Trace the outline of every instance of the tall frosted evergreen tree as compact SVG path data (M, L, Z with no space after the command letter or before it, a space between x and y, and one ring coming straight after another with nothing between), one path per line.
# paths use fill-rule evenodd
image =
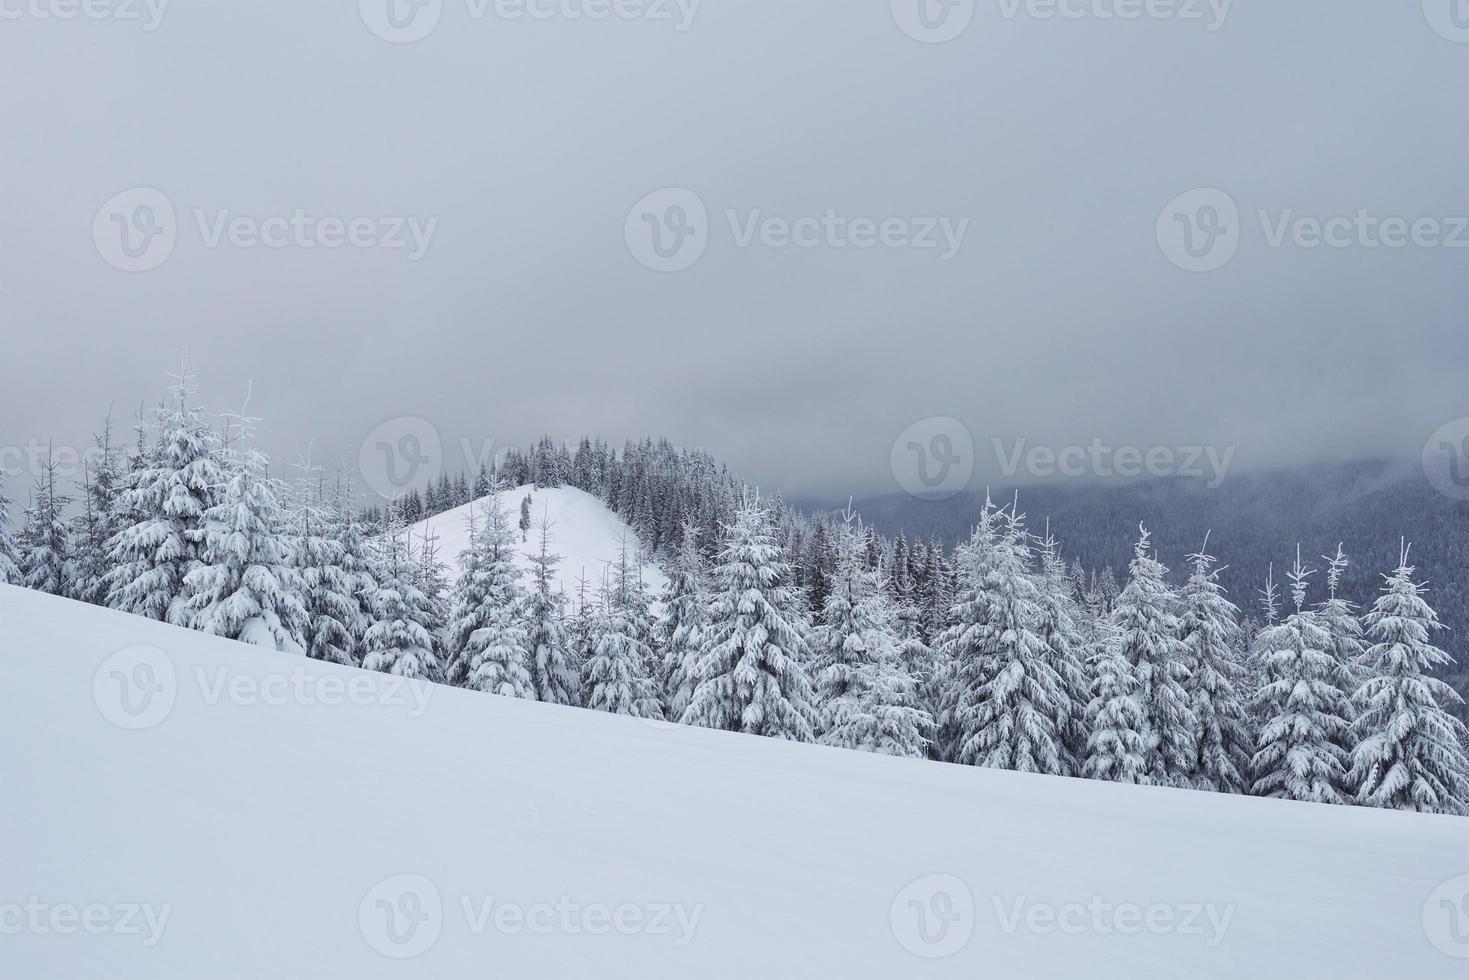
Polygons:
M550 551L552 523L544 516L533 524L539 535L539 551L530 559L532 567L532 585L525 601L525 618L528 635L532 684L536 699L548 703L573 706L580 704L580 670L564 625L565 596L552 588L556 568L562 557Z
M1035 628L1047 651L1046 661L1060 678L1065 696L1061 703L1063 742L1070 757L1069 771L1080 772L1087 754L1088 734L1086 712L1091 696L1092 679L1085 664L1086 639L1081 625L1086 616L1071 592L1071 583L1057 543L1051 534L1048 522L1045 536L1041 541L1041 562L1037 601L1039 617Z
M1364 620L1370 645L1365 664L1371 675L1356 694L1356 742L1348 781L1357 802L1364 805L1421 812L1460 815L1469 814L1469 761L1463 748L1469 741L1464 724L1449 714L1443 706L1463 704L1454 689L1427 672L1453 662L1449 656L1431 642L1433 633L1443 628L1424 597L1426 589L1416 582L1405 545L1397 569L1386 578L1384 591Z
M515 534L497 494L489 497L478 528L471 522L471 545L460 558L462 571L455 588L447 640L449 680L480 691L510 697L533 699L535 695L530 669L529 637L521 617L524 594L519 582L520 572L514 561Z
M698 540L700 530L691 522L685 522L680 543L669 569L669 580L664 599L664 614L658 625L658 645L661 656L660 681L668 718L681 719L689 704L698 681L698 668L708 626L708 606L707 573Z
M370 621L366 603L373 582L366 566L365 549L350 510L331 505L325 498L319 471L306 467L298 484L294 501L293 530L295 561L300 578L304 611L303 640L308 657L345 666L360 663L360 640Z
M18 550L10 527L8 514L10 502L0 486L0 584L24 585L18 563Z
M1349 562L1339 543L1335 556L1324 556L1328 564L1327 586L1328 598L1317 608L1317 618L1330 637L1332 655L1338 666L1339 676L1338 685L1347 695L1353 695L1369 677L1365 661L1366 647L1363 640L1363 629L1354 605L1342 596L1341 581Z
M1110 621L1120 653L1129 661L1138 685L1137 693L1153 743L1148 762L1154 784L1190 787L1198 753L1198 725L1185 684L1188 680L1187 652L1180 640L1180 623L1173 611L1178 600L1165 581L1167 570L1150 552L1150 532L1142 526L1129 569L1129 581L1117 598Z
M1123 652L1118 638L1108 624L1103 624L1090 664L1094 695L1087 712L1088 742L1084 773L1088 778L1133 784L1148 785L1154 782L1150 758L1156 754L1156 737L1152 732L1143 706L1141 687L1133 666Z
M418 568L412 550L409 531L396 507L389 510L387 526L378 540L378 553L374 562L373 621L364 634L362 667L412 679L429 681L441 675L441 667L436 656L430 602L417 586Z
M1012 507L1003 518L1004 527L996 535L992 561L987 561L976 587L981 612L955 645L955 653L971 662L963 675L971 686L959 692L952 717L955 730L953 761L965 764L1046 774L1071 775L1075 766L1066 742L1074 708L1066 684L1053 665L1052 652L1038 630L1043 618L1040 583L1030 572L1031 553L1022 518Z
M627 544L624 540L618 564L603 587L601 609L593 628L593 650L583 666L582 683L586 706L594 710L648 719L664 718L656 683L648 671L654 657L648 641L652 628L638 572L628 560Z
M106 576L111 566L110 543L121 526L116 501L123 479L119 449L113 442L113 420L110 414L103 421L102 431L94 437L94 448L84 465L81 510L72 520L72 537L74 545L76 570L73 591L74 598L100 606L106 603L108 590Z
M107 577L109 607L178 625L189 625L184 579L197 565L204 542L205 513L213 506L217 490L225 482L220 463L221 446L218 434L209 426L201 408L189 402L196 390L190 378L181 372L171 390L171 400L158 411L155 426L158 438L156 446L141 446L126 488L117 499L123 522L111 544L112 568Z
M969 539L957 548L954 557L956 584L947 618L950 624L934 637L940 663L936 685L941 693L937 726L940 758L958 763L962 746L976 732L978 706L994 674L995 662L986 646L991 618L991 594L987 584L999 559L1000 524L1003 518L987 495Z
M37 482L32 506L27 509L27 524L20 556L20 570L27 588L59 596L72 597L76 576L76 569L71 532L65 512L72 499L61 492L58 483L58 464L48 446L47 460Z
M1290 576L1295 612L1282 623L1267 626L1257 637L1256 648L1264 683L1256 697L1256 712L1261 720L1257 749L1252 761L1255 795L1311 802L1344 803L1349 729L1347 698L1338 685L1340 672L1330 651L1331 639L1313 613L1305 608L1309 571L1303 567L1298 555Z
M294 568L291 547L285 535L279 483L267 475L265 456L253 448L230 448L227 458L227 480L215 503L204 514L202 546L197 564L184 576L186 623L203 632L284 652L303 653L302 634L307 613L299 598L303 588Z
M1203 549L1187 558L1193 569L1182 591L1181 636L1186 651L1189 673L1184 683L1191 709L1198 723L1198 760L1193 777L1197 788L1235 794L1244 793L1249 786L1249 762L1254 744L1241 688L1246 681L1244 667L1235 659L1242 642L1238 607L1227 598L1217 578L1221 569L1214 568L1215 558L1207 554L1207 535Z
M699 681L683 719L686 724L805 742L814 741L817 716L809 674L810 651L799 620L792 617L799 600L792 592L790 566L784 561L759 500L747 498L740 505L712 571L709 635L699 669Z

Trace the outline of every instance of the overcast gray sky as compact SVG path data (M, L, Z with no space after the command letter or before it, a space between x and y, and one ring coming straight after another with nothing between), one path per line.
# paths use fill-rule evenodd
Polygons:
M4 342L0 443L81 442L112 400L122 415L157 396L185 346L211 409L238 405L249 381L273 450L355 459L363 436L397 415L429 419L456 470L461 439L519 445L537 434L661 435L715 452L753 480L797 494L895 490L890 451L903 429L932 416L958 419L976 446L976 481L999 466L992 444L1237 447L1235 467L1418 450L1438 425L1469 412L1469 232L1452 219L1469 215L1469 1L1239 0L1226 8L1200 1L1110 0L1020 3L998 0L916 11L916 0L649 0L640 16L591 19L599 0L535 0L537 19L515 2L371 0L211 2L88 0L102 17L59 18L69 0L0 0L0 295ZM1307 218L1346 217L1319 248Z

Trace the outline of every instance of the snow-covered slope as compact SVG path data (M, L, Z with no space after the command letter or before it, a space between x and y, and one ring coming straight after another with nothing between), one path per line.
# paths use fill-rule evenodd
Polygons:
M145 977L160 980L291 978L866 978L1202 978L1280 980L1445 980L1466 976L1469 929L1469 868L1469 821L1148 789L938 765L663 725L441 688L401 688L393 678L289 657L6 586L0 590L0 976L20 978Z
M538 489L531 485L501 491L497 496L513 527L519 526L521 502L530 495L532 521L545 518L552 522L550 552L563 556L558 571L562 588L569 597L576 594L578 579L585 577L591 590L601 583L604 567L619 560L623 540L627 542L630 560L638 547L638 536L597 497L572 487ZM481 515L488 503L489 497L445 512L412 525L413 541L421 541L425 532L438 534L441 559L447 563L451 579L459 576L458 556L469 544L467 521L471 506ZM529 576L531 556L539 553L539 532L533 527L522 543L517 532L517 563ZM666 585L666 576L651 563L642 573L651 597L657 599Z

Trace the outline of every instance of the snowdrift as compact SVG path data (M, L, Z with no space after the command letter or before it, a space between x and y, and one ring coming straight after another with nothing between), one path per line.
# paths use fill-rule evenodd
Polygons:
M501 491L497 497L513 528L518 526L522 501L530 495L532 521L547 519L552 523L549 552L563 556L557 571L561 589L571 600L575 598L579 578L586 577L590 595L601 585L603 569L619 560L622 542L626 540L631 561L638 547L638 536L597 497L572 487L538 489L529 485ZM472 506L480 516L488 505L489 496L426 519L411 526L415 548L427 532L438 536L440 559L446 562L451 581L459 577L458 557L470 544L466 521ZM524 574L522 584L529 587L532 557L540 553L539 531L532 526L522 543L518 531L516 561ZM666 576L651 563L644 568L643 577L651 598L656 600L666 586Z
M1198 978L1448 980L1468 971L1469 821L1101 784L899 760L639 721L443 688L403 686L393 678L276 654L17 588L0 587L0 778L4 871L0 893L0 975L31 980L93 976L171 978L753 978Z

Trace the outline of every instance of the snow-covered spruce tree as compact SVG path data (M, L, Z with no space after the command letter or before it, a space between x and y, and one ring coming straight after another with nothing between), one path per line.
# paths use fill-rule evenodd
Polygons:
M987 582L997 561L1002 514L995 508L987 493L977 522L968 540L956 548L954 559L955 585L946 619L949 624L934 636L934 646L939 664L934 682L939 694L937 725L937 756L946 761L957 762L959 748L973 719L976 702L994 674L995 663L983 646L991 615Z
M977 589L983 594L983 615L965 632L963 656L973 663L963 675L972 685L958 691L952 721L957 735L953 761L963 764L1055 775L1072 775L1075 763L1065 742L1074 709L1066 685L1052 664L1053 654L1038 631L1042 618L1040 584L1031 571L1031 552L1022 517L1013 506L1003 513L1003 527Z
M1341 579L1349 563L1340 543L1335 556L1322 556L1328 564L1327 584L1329 597L1317 607L1317 618L1332 640L1330 652L1338 665L1339 677L1337 684L1347 695L1353 695L1369 677L1365 661L1365 645L1363 641L1363 628L1358 618L1354 605L1341 595Z
M94 437L94 448L85 462L82 483L82 507L71 523L76 569L72 595L80 601L101 605L106 604L107 592L106 576L111 566L110 543L120 526L116 508L116 497L120 491L123 474L120 468L119 450L112 440L113 421L110 412L103 422L102 431Z
M446 640L449 681L477 690L509 697L532 699L536 697L530 671L529 637L522 619L523 591L519 583L520 571L514 560L514 533L497 494L492 494L483 509L482 522L476 526L470 513L471 544L460 557L461 573L454 590Z
M1425 587L1414 580L1414 568L1409 563L1409 548L1404 545L1397 570L1386 576L1384 591L1364 620L1371 645L1365 663L1372 674L1355 695L1357 744L1352 754L1349 784L1359 804L1392 809L1456 815L1469 814L1469 761L1463 749L1469 737L1464 725L1443 708L1463 701L1447 683L1428 675L1428 671L1454 661L1432 643L1432 632L1443 628L1424 597Z
M697 671L708 622L707 572L698 541L699 529L691 521L683 525L681 541L669 567L668 586L663 600L664 613L658 624L658 648L661 653L660 683L669 719L681 719L689 704L698 681Z
M439 559L439 536L431 527L424 526L414 558L413 582L425 599L424 621L428 627L433 643L435 670L427 678L436 683L446 683L444 666L447 658L444 639L445 627L451 609L446 565Z
M1092 681L1085 664L1086 639L1081 624L1087 616L1072 596L1071 583L1061 558L1059 544L1052 535L1047 521L1046 534L1041 540L1041 563L1037 604L1041 616L1035 628L1045 645L1048 663L1061 680L1066 697L1062 704L1064 712L1063 740L1071 759L1070 771L1079 772L1087 754L1086 710L1090 700Z
M389 508L386 527L377 542L378 552L372 565L376 581L373 591L373 620L363 637L362 667L411 679L431 680L441 673L431 631L436 625L430 617L430 602L417 587L418 569L413 555L410 534L398 508Z
M0 584L22 585L23 581L18 564L18 550L9 523L9 501L0 486Z
M629 560L627 542L623 540L618 564L603 585L600 612L593 628L594 643L592 653L583 666L582 683L586 708L647 719L664 718L656 683L648 671L654 655L646 639L652 632L638 571Z
M1154 783L1150 758L1156 754L1156 739L1150 728L1141 697L1141 688L1132 664L1123 653L1120 642L1109 624L1103 623L1090 662L1094 695L1087 712L1088 744L1084 773L1088 778L1144 785Z
M1255 744L1241 691L1246 680L1243 666L1235 659L1241 643L1237 607L1227 597L1217 578L1222 569L1214 569L1215 558L1207 554L1207 534L1203 549L1187 558L1193 570L1181 593L1181 637L1187 652L1189 673L1184 683L1191 708L1198 723L1198 760L1193 776L1197 788L1233 794L1245 793L1249 786L1249 761Z
M746 497L740 504L711 574L708 638L699 664L698 683L682 720L686 724L805 742L814 741L817 716L809 674L810 651L802 631L804 624L791 618L798 601L790 584L791 572L771 534L767 517L757 497Z
M1153 741L1148 763L1154 784L1189 788L1198 756L1198 720L1193 711L1185 685L1188 681L1187 653L1180 640L1180 623L1174 612L1178 600L1166 582L1167 569L1150 553L1150 532L1140 525L1140 534L1129 569L1129 581L1117 598L1109 619L1120 651L1132 667L1138 686L1137 692Z
M200 406L189 404L195 390L191 377L181 372L171 390L171 401L156 413L157 445L142 444L147 436L140 429L140 450L134 457L134 468L117 500L120 526L111 543L112 566L107 578L109 607L178 625L189 625L185 604L184 577L196 567L204 536L204 518L225 480L220 465L221 439L210 427Z
M347 527L351 517L325 500L320 471L303 463L302 474L296 486L292 532L295 563L301 583L301 600L304 608L303 641L308 657L342 665L356 665L360 659L360 639L369 624L363 599L371 580L366 570L360 531ZM349 557L349 539L354 552Z
M1344 803L1349 726L1346 697L1337 685L1340 670L1329 651L1330 638L1305 604L1309 571L1303 567L1298 555L1290 577L1295 611L1282 623L1267 626L1257 635L1256 648L1264 683L1254 699L1261 725L1252 765L1255 795L1311 802Z
M282 652L303 653L302 634L307 615L299 597L303 588L292 564L292 551L285 533L280 483L268 476L265 456L252 447L232 446L225 455L226 482L215 503L205 512L199 561L184 577L186 623L194 629L213 635L245 642ZM249 438L242 418L240 440Z
M58 488L58 465L48 445L47 460L37 482L32 505L27 510L27 524L20 556L20 569L26 588L64 597L73 596L76 572L71 534L65 512L72 500Z
M846 523L836 526L833 534L837 568L829 580L826 600L820 612L821 624L811 634L813 687L820 716L819 732L825 733L841 726L844 714L854 709L871 672L870 668L885 656L895 656L896 641L890 607L878 593L879 578L864 567L859 528L852 527L853 514L846 514Z
M580 705L580 670L564 625L565 595L553 589L556 568L562 557L550 551L551 533L554 524L544 515L532 525L539 533L539 552L530 559L532 567L532 587L525 600L525 619L528 632L531 677L536 699L548 703L573 706Z

